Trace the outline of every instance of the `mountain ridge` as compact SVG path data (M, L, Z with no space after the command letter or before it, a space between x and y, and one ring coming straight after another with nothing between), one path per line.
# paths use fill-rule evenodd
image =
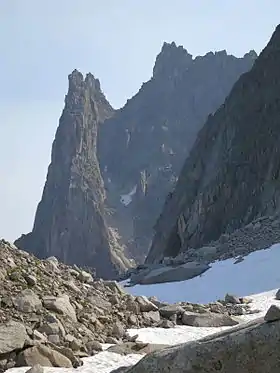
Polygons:
M255 62L251 70L241 76L234 86L223 104L214 115L210 115L204 126L199 133L191 152L184 165L174 192L166 202L163 210L155 226L155 234L152 246L147 259L147 263L158 261L164 256L174 256L191 248L197 248L212 240L218 239L222 233L228 233L248 223L259 216L274 214L279 207L279 189L278 174L280 165L277 157L278 151L277 140L279 136L276 123L278 103L277 87L280 81L276 66L280 58L280 27L278 26L269 42Z
M184 161L196 137L198 131L203 124L208 114L216 110L230 90L232 85L241 74L251 68L256 55L253 51L249 52L242 58L227 55L226 51L216 52L193 58L182 46L177 47L176 43L164 43L160 52L156 59L152 78L143 84L138 93L129 100L124 107L116 111L114 116L103 123L98 139L97 152L107 194L107 203L115 212L111 218L111 224L118 227L124 243L128 246L128 251L141 262L148 250L153 233L153 226L162 209L165 198L173 189ZM122 195L129 202L124 206L121 201Z

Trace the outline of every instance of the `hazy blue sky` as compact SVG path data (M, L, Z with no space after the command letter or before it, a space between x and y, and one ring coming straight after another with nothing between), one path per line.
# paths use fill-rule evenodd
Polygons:
M173 41L184 46L192 55L200 55L211 51L225 49L230 53L240 56L252 48L259 52L266 44L279 21L280 7L280 0L78 0L0 0L0 43L1 47L0 92L0 236L11 240L31 230L36 206L40 199L50 158L51 145L63 105L64 96L67 90L67 76L75 67L84 73L90 71L100 79L105 94L114 107L119 107L138 90L142 82L150 78L155 59L164 41Z

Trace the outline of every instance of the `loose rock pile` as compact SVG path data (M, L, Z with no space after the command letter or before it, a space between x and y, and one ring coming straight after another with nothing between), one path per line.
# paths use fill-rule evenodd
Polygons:
M263 249L268 248L272 245L280 242L280 218L279 214L271 216L260 217L244 227L236 230L229 234L223 234L217 241L213 241L202 247L197 249L189 248L174 258L166 257L161 261L166 265L179 265L183 263L195 261L206 264L219 260L225 260L231 258L237 258L237 261L242 261L244 257L252 252Z
M126 331L128 328L155 327L171 328L178 324L182 324L194 326L230 326L239 323L235 316L247 313L256 312L251 310L247 300L227 295L226 300L205 305L183 303L172 305L160 302L156 298L136 297L128 294L115 281L105 281L94 279L91 274L75 266L71 267L58 262L53 256L45 260L41 260L0 239L0 371L16 366L32 366L36 364L47 366L77 367L82 364L81 358L94 354L102 349L101 343L119 344L124 343L133 343L137 338L137 329L134 336L130 337Z

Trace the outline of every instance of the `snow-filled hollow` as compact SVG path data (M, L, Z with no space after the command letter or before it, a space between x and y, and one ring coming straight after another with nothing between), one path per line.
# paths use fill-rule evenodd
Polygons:
M245 257L243 261L235 264L235 259L230 259L222 261L217 261L212 264L211 268L201 275L186 281L147 285L138 285L126 288L128 292L134 295L156 296L161 301L171 303L175 303L184 301L194 303L207 303L215 301L219 299L223 299L226 293L235 294L239 296L245 296L249 294L256 294L280 287L280 272L279 268L280 260L280 244L276 244L267 249L256 251Z
M132 199L135 194L137 189L137 185L136 184L128 194L124 194L120 196L120 201L123 205L128 206L132 201Z

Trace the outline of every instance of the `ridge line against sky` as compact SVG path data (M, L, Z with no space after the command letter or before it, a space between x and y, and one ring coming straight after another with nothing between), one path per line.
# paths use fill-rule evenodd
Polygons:
M100 80L102 89L111 104L115 107L120 107L139 90L142 83L151 77L154 63L164 41L170 42L175 41L177 45L181 45L193 55L203 55L210 51L224 50L238 57L253 49L258 53L265 47L279 21L280 5L279 0L240 0L224 2L217 0L188 0L175 0L171 3L158 0L149 1L113 0L65 0L44 2L36 0L0 0L0 40L2 48L0 80L1 81L0 114L1 119L0 136L3 140L0 149L0 170L2 177L0 185L0 236L12 240L31 230L36 208L41 196L50 159L51 146L64 104L63 100L67 90L67 76L75 67L84 73L91 72Z

